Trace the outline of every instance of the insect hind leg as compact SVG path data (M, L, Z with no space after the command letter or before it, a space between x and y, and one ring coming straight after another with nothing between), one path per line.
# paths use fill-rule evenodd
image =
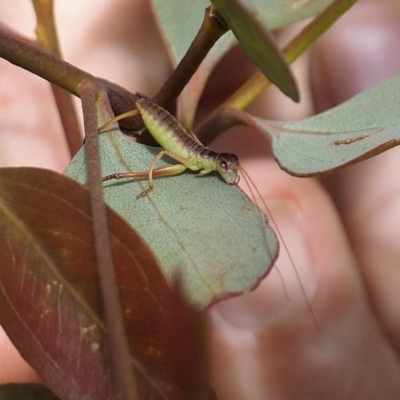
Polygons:
M187 169L187 166L181 163L162 167L155 169L155 167L159 160L165 155L172 157L175 155L171 154L168 150L164 150L157 154L157 155L154 159L150 167L148 174L149 185L147 189L143 190L137 197L138 198L144 197L154 189L153 177L163 177L177 175L183 172Z

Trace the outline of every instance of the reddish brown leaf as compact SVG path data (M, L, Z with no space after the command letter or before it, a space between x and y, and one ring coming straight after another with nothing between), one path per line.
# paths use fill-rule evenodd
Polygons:
M3 262L0 271L0 322L21 353L60 397L64 399L111 399L110 373L107 361L105 345L105 332L101 315L101 306L94 254L88 190L70 179L50 171L30 168L7 168L0 170L0 234L3 239L0 243L0 256ZM116 213L108 209L109 230L123 313L141 398L162 399L187 399L188 394L174 368L169 365L171 332L167 333L172 310L176 308L176 301L152 254L140 236ZM175 314L173 319L176 330L180 328ZM199 381L203 383L200 372Z

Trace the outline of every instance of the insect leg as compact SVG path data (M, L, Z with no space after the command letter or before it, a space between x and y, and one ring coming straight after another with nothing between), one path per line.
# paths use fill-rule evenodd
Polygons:
M138 198L146 196L150 191L152 191L154 186L153 181L153 173L156 165L161 158L165 155L166 151L164 150L157 154L152 163L148 172L148 178L149 184L148 188L141 192L137 197Z
M164 150L157 154L157 155L154 159L151 165L148 173L149 187L141 193L138 197L143 197L147 195L153 189L154 185L153 180L153 176L167 176L180 174L188 168L190 168L189 164L187 160L179 156L168 150ZM163 167L157 169L157 175L155 175L155 171L156 171L155 167L158 162L164 155L166 155L175 160L179 162L179 164Z
M169 165L153 169L153 177L163 177L168 176L177 175L181 173L187 169L187 167L181 164L177 164L173 165ZM132 172L116 173L104 176L101 181L105 182L110 180L129 179L141 179L148 178L149 174L149 171L140 171L136 172Z
M138 109L134 109L119 115L115 117L103 125L98 129L99 132L103 132L104 131L112 125L117 122L125 118L127 118L139 114L139 110Z
M120 173L116 173L105 176L102 179L103 183L109 180L117 179L135 179L148 178L149 182L149 187L143 191L137 196L138 198L146 196L153 189L154 185L153 181L153 177L162 177L176 175L181 173L185 171L188 167L186 164L188 160L182 159L182 158L167 150L163 150L157 154L152 163L150 167L149 171L130 172ZM169 165L157 168L154 168L158 162L164 155L168 155L169 157L174 159L179 162L179 164Z

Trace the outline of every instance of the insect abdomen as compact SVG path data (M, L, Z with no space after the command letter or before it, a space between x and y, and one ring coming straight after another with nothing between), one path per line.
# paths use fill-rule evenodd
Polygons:
M187 149L197 142L190 138L188 134L175 118L167 111L161 107L147 99L139 99L136 104L141 114L144 123L146 127L150 132L156 141L164 148L170 150L174 149L175 153L177 148Z

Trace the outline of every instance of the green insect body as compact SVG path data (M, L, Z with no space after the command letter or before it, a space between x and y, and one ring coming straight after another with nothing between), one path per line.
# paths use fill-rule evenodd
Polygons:
M198 171L203 175L216 171L228 184L237 184L239 179L238 173L239 161L236 155L227 153L218 153L211 150L206 147L192 134L185 130L175 118L167 111L161 107L147 99L143 98L136 102L146 128L161 147L168 151L168 155L177 160L187 168L193 171Z

